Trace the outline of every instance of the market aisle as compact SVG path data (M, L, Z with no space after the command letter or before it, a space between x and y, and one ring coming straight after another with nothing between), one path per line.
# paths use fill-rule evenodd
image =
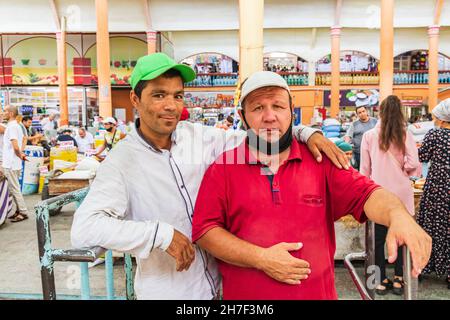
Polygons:
M0 275L0 293L41 293L41 287L34 213L31 213L29 219L23 222L14 224L10 222L0 228L0 270L4 270ZM72 221L74 206L66 206L61 214L51 218L53 248L70 248L70 229ZM78 295L80 291L71 287L71 279L75 278L74 273L78 265L73 263L55 263L56 290L58 294ZM341 300L360 300L359 295L347 271L339 261L335 267L337 292ZM419 299L450 299L450 293L441 280L432 278L419 284ZM104 296L106 292L105 285L104 266L98 266L90 270L90 281L92 290L91 294ZM115 274L115 284L116 295L125 296L125 282L122 263L117 263L114 268ZM25 196L27 206L30 210L40 199L40 195ZM391 294L384 296L377 299L398 300L403 298ZM392 274L393 270L388 268L388 275ZM15 270L9 273L5 270ZM361 268L357 268L360 272Z

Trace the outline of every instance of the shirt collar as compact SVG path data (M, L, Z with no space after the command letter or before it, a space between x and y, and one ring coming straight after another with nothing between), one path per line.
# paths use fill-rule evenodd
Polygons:
M154 145L154 144L143 135L140 129L140 118L135 119L135 127L132 132L137 137L140 142L149 148L153 151L159 153L163 152ZM171 141L176 145L178 140L177 138L176 129L171 135Z

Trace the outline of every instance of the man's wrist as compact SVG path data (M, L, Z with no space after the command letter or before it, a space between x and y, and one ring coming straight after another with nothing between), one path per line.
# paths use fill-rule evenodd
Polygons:
M315 134L319 134L323 136L323 132L321 130L317 129L314 129L317 131L312 132L307 139L306 143L308 142L310 138L314 136Z
M387 217L388 217L387 226L389 227L391 226L393 222L397 221L399 219L407 217L412 218L410 214L407 212L405 208L391 208L393 209L389 210Z
M265 248L259 247L260 246L255 246L255 251L253 256L254 258L249 261L249 264L258 270L264 271L265 253Z
M319 129L303 126L300 131L299 134L301 142L306 143L308 143L309 139L316 133L320 133L321 135L323 134L321 130Z

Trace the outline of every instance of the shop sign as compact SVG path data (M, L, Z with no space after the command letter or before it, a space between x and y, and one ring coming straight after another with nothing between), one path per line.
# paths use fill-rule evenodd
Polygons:
M340 90L340 102L339 104L341 108L346 107L355 107L364 106L373 107L379 105L379 91L376 89L351 89L347 90ZM331 90L324 90L324 106L328 107L331 106Z
M403 106L414 107L422 107L423 105L423 97L421 96L403 96L401 100Z

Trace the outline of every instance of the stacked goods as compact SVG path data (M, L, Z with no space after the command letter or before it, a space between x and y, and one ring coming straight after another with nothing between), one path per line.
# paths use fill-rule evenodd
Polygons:
M48 191L49 195L53 196L63 194L87 187L88 187L94 178L97 170L100 165L101 164L92 157L90 158L86 158L79 162L68 171L64 172L55 172L53 176L49 178L48 187Z
M325 137L330 138L335 138L340 137L341 125L338 120L334 119L326 119L323 124L323 125L322 129L325 136Z
M105 139L104 136L106 131L104 130L98 130L98 131L95 136L94 140L95 144L95 148L97 148L101 147L104 143Z
M57 147L52 147L50 153L50 170L53 170L55 165L55 160L60 160L66 162L72 163L76 163L77 161L77 148L73 146L61 146Z
M48 174L48 167L46 166L41 166L40 168L39 166L40 175L39 182L39 186L38 193L41 194L42 194L43 188L45 184L45 179L47 178Z
M27 157L28 161L23 161L23 166L22 175L20 180L21 186L21 190L24 195L28 195L33 194L38 192L39 186L39 179L40 173L39 169L44 163L44 151L43 147L37 146L27 146L24 151L24 152Z
M91 59L89 58L78 58L78 57L73 59L74 80L74 84L79 85L90 85L92 81L91 68Z

